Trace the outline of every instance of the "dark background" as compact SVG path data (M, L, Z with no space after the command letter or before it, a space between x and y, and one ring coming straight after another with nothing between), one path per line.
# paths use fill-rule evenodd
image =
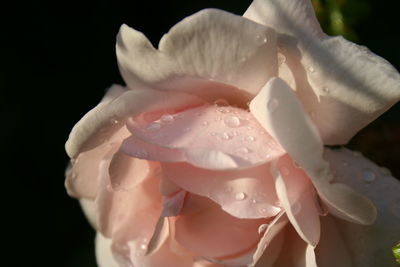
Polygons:
M121 24L125 23L145 33L155 46L163 33L181 19L203 8L215 7L241 15L252 1L219 0L177 1L111 1L65 1L17 3L12 7L0 8L2 17L1 28L0 101L2 162L2 204L3 243L2 262L8 262L4 266L95 266L93 240L94 234L81 212L77 201L67 196L64 187L64 170L69 160L64 151L64 144L72 127L87 111L98 103L107 87L114 83L123 83L118 71L114 49L116 35ZM400 54L398 0L377 1L369 0L336 1L345 19L345 27L342 33L387 59L400 69ZM379 164L392 170L395 176L400 177L400 107L397 105L357 135L348 146L361 152ZM326 30L331 33L337 33L331 24L330 16L331 0L319 2L319 14Z

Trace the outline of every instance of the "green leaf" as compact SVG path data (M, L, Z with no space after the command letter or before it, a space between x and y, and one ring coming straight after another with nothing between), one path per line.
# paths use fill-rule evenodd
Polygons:
M400 242L392 248L393 254L397 262L400 263Z

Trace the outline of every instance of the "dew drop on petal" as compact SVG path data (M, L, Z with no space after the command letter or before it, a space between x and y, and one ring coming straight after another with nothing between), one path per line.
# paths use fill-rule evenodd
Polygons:
M243 154L241 153L247 154L251 152L250 149L247 148L247 147L243 147L238 149L238 153L240 153Z
M268 102L267 106L268 110L272 112L272 111L276 110L277 106L278 108L279 103L277 99L270 99Z
M223 133L219 136L220 138L220 139L224 140L228 140L232 138L230 134L229 136L229 134L225 132Z
M225 116L224 122L226 126L234 128L235 127L239 127L241 123L239 118L236 116L227 116L226 118Z
M229 106L229 102L225 99L218 99L214 101L214 105L217 106Z
M235 194L235 199L238 200L244 200L246 198L246 194L243 192L239 192Z
M370 169L365 169L364 171L363 169L362 175L362 179L365 183L369 183L373 182L376 178L376 175L374 171Z
M138 247L142 250L146 250L147 249L147 245L144 243L143 243Z
M330 89L328 87L324 87L322 88L323 92L328 93L330 92Z
M174 122L174 117L172 115L168 114L165 114L161 116L160 121L165 124L168 124Z
M77 179L77 175L76 172L72 172L70 178L70 179L74 180Z
M156 131L160 129L161 128L161 124L157 122L152 122L154 123L150 123L146 128L147 131Z
M205 121L201 123L203 124L201 125L205 126L209 125L209 122L207 121Z
M116 119L115 118L111 119L111 124L114 124L115 125L119 123L120 122Z
M258 233L261 234L265 232L268 227L268 224L261 224L258 229Z
M314 73L315 71L315 69L311 66L309 67L308 68L308 69L310 73Z
M252 203L255 204L257 203L257 200L256 199L252 199Z
M212 136L216 136L217 133L213 132L211 132L210 135Z
M250 142L254 142L255 141L255 137L253 136L249 136L251 135L244 137L244 140Z

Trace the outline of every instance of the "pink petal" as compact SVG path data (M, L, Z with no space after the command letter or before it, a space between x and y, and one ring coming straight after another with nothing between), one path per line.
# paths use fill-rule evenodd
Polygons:
M263 218L275 216L281 210L277 203L278 199L275 192L273 179L270 173L269 164L266 164L251 168L239 170L215 171L198 168L186 163L162 163L163 175L184 189L195 194L207 197L220 205L222 209L233 216L240 218Z
M325 158L329 161L332 168L336 173L335 181L343 183L372 200L378 210L376 222L372 225L368 226L362 226L335 219L336 224L341 232L351 254L353 265L359 267L367 267L380 266L384 263L393 263L396 267L391 252L391 248L395 243L399 241L400 233L400 182L395 178L391 176L389 171L376 165L358 153L350 151L346 149L334 150L325 150Z
M186 18L174 26L160 41L158 50L153 47L148 39L140 32L134 30L125 25L121 26L117 41L117 54L118 62L122 76L130 88L136 88L144 84L149 84L151 88L156 88L164 90L173 90L186 91L192 94L203 94L198 86L192 86L197 80L201 79L206 81L211 79L220 83L228 84L254 94L258 91L269 78L277 74L275 35L274 30L238 16L221 10L211 9L206 9ZM208 90L212 94L217 95L221 92Z
M126 91L111 101L106 97L106 101L100 103L83 117L73 128L66 143L66 151L71 158L75 158L80 153L94 148L104 143L109 142L110 138L117 130L122 128L125 124L126 119L131 116L137 116L143 113L154 111L182 110L182 109L195 106L204 103L201 99L183 93L171 92L162 92L146 88L145 90Z
M76 158L72 160L72 167L66 174L66 178L65 185L69 194L72 196L79 198L87 198L94 199L97 193L100 173L100 163L107 153L112 153L118 148L119 144L129 133L126 128L122 128L113 134L109 142L79 154Z
M206 198L190 194L188 197L185 205L175 224L176 229L175 238L181 245L197 254L207 258L217 258L236 254L254 248L260 237L257 230L259 225L266 219L240 219L233 217L221 210L219 206Z
M302 239L311 245L315 247L318 243L320 235L319 206L318 208L318 197L310 180L306 173L301 169L295 166L295 164L288 155L280 158L277 165L279 172L276 172L275 177L276 189L280 202L293 226Z
M224 169L253 166L270 161L282 155L284 151L247 111L232 107L203 106L190 109L174 114L165 114L157 120L150 122L143 122L136 120L129 120L127 126L134 136L125 141L122 149L130 155L155 161L180 161L184 160L196 166L213 169ZM150 145L159 145L159 149ZM141 144L140 140L146 142Z
M282 146L299 166L303 168L314 185L320 197L328 207L329 211L350 221L362 224L370 224L374 222L376 215L376 209L370 201L347 186L339 183L330 183L334 175L330 168L328 163L322 158L323 150L323 146L317 129L305 112L303 107L293 91L283 80L277 78L269 81L257 96L253 100L250 105L250 110L258 120L265 128Z

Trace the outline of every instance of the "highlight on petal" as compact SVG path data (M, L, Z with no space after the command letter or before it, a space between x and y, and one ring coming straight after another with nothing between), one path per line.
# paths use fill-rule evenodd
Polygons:
M233 255L238 256L243 253L244 254L253 249L257 244L260 237L257 230L259 225L266 221L263 219L240 219L232 216L225 212L216 204L207 198L198 196L193 194L189 194L186 201L183 209L181 213L177 218L175 225L176 229L175 238L182 246L192 251L196 254L206 258L216 258L214 259L224 258Z
M250 104L250 110L260 123L280 144L288 153L297 164L304 169L314 185L320 197L328 207L329 211L336 215L356 223L366 224L370 224L374 222L376 215L376 209L370 201L347 186L339 183L334 184L330 183L334 176L328 164L323 158L323 146L317 130L305 112L303 107L290 87L282 80L278 78L274 78L268 82L257 96L253 100Z
M274 30L239 16L218 9L205 9L184 19L173 27L160 41L158 50L153 47L149 41L142 33L122 24L117 40L116 51L121 74L130 88L135 88L139 85L149 84L154 88L172 90L190 90L192 94L196 88L181 87L181 78L190 78L207 80L211 79L217 82L228 84L247 91L253 94L257 92L268 79L277 74L276 39ZM174 83L174 77L178 82Z
M303 240L314 247L318 244L320 236L320 226L318 201L318 197L312 184L305 172L298 167L296 167L288 155L279 159L276 163L272 163L272 173L274 174L276 189L280 202L286 213L292 225Z
M273 139L247 111L233 107L205 106L189 109L173 114L165 114L153 121L142 122L137 119L128 120L127 126L133 135L122 144L122 150L129 155L154 161L176 162L185 161L199 167L210 169L235 169L259 165L277 158L285 153L283 149Z
M347 143L357 132L379 116L400 99L400 76L396 69L387 61L371 52L365 47L357 45L346 40L342 37L329 37L323 33L316 18L310 1L306 0L290 1L292 0L273 1L255 0L246 12L244 16L257 22L274 28L278 33L278 43L279 51L285 59L282 63L279 70L279 76L285 79L289 79L291 84L318 128L325 144L335 145Z
M400 234L400 194L400 182L390 174L387 169L378 166L358 153L345 149L334 150L326 149L324 156L336 173L335 181L345 184L372 200L377 209L377 220L373 225L365 226L349 223L343 220L335 219L334 220L350 252L354 266L379 266L383 263L396 266L391 253L391 247L399 240Z
M238 218L266 218L275 216L280 212L281 208L277 205L278 199L275 192L273 179L269 171L270 165L266 164L251 168L239 170L214 171L195 167L186 163L161 163L163 176L172 181L180 187L192 193L209 198L221 206L224 211Z
M172 92L162 92L146 88L143 90L127 91L111 101L102 102L86 114L73 128L66 143L66 150L70 158L76 158L78 154L91 149L104 143L110 140L111 136L119 129L123 127L127 118L151 111L167 111L176 109L179 110L188 107L199 105L205 102L197 97L182 93Z

